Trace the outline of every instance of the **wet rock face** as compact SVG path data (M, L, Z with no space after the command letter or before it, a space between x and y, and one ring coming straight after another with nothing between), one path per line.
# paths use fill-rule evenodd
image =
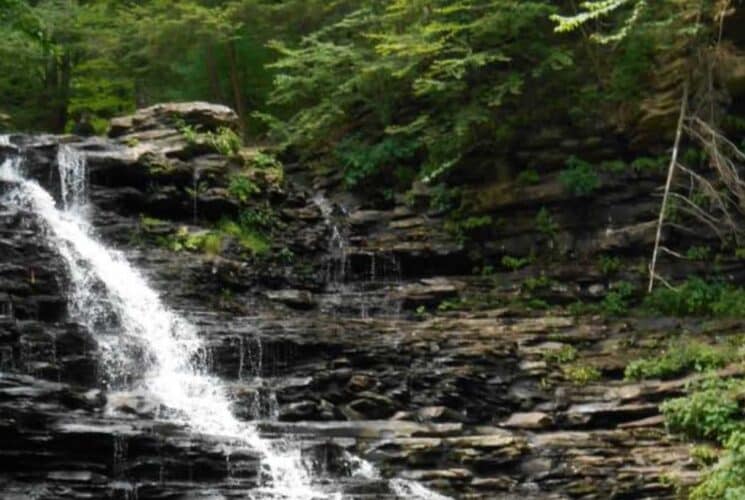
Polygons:
M458 499L675 498L671 477L687 485L696 479L686 447L667 439L656 408L661 398L681 393L685 382L630 384L621 379L626 360L645 354L628 339L635 337L661 340L668 330L696 328L676 321L630 320L616 323L549 312L539 313L494 306L471 312L450 307L464 296L494 293L512 297L530 275L521 269L486 278L470 274L475 263L468 244L446 230L442 214L401 204L389 210L352 209L350 215L330 208L294 183L264 184L249 210L271 208L280 224L265 256L250 256L228 240L217 255L171 249L158 243L185 226L192 232L212 230L216 221L244 209L228 193L229 176L243 167L240 161L191 145L175 127L180 120L210 130L234 126L235 115L224 107L192 103L152 107L113 123L111 139L25 138L28 172L50 189L59 183L54 162L61 141L88 153L93 220L101 237L126 253L168 303L193 323L208 343L212 373L229 381L234 410L241 418L256 420L266 438L291 435L301 440L321 482L341 484L350 499L413 498L382 479L355 475L350 453L375 463L383 478L411 479ZM60 258L48 247L32 214L17 212L0 202L0 459L0 494L3 498L78 499L246 498L255 488L261 473L256 450L235 450L217 436L200 436L158 417L167 410L146 394L106 385L94 336L66 316L66 270ZM542 204L569 202L551 186L530 191L535 197L493 199L491 210L516 213L516 222L497 235L484 252L497 258L514 252L537 234L528 224ZM573 245L592 240L591 252L633 248L643 236L649 205L636 205L640 195L615 185L625 229L590 238L602 226L594 219L578 233L567 227ZM588 261L556 265L545 271L555 282L534 292L554 305L605 294L609 281ZM593 367L602 378L579 383L570 376L574 367ZM556 352L576 352L570 366L562 365ZM13 186L0 183L0 200Z

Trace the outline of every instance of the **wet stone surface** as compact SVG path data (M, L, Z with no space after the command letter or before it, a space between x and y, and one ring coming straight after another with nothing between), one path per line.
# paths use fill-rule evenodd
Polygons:
M114 138L76 144L90 153L90 190L95 228L106 242L124 251L171 307L192 322L205 342L211 373L227 381L235 415L255 422L266 440L290 436L301 445L321 488L357 499L405 498L387 478L411 480L456 499L676 498L672 480L689 485L698 478L687 447L668 438L658 415L659 401L682 392L685 381L630 383L621 379L625 362L646 352L628 338L664 339L669 331L701 328L675 320L630 318L612 323L592 316L574 318L557 308L537 313L497 306L468 311L437 306L473 294L514 295L524 277L518 270L493 280L471 274L472 262L435 215L424 217L400 206L388 210L354 209L347 218L325 214L311 191L288 182L269 195L285 226L269 255L289 247L294 261L245 256L228 248L218 256L173 251L154 244L154 237L184 225L202 230L238 209L224 188L234 160L192 148L156 113L118 121ZM0 202L0 465L0 494L5 499L145 499L260 498L261 458L255 450L239 449L219 436L201 436L165 417L168 410L146 393L106 387L97 337L68 319L66 267L47 244L37 220ZM543 289L544 298L558 305L598 294L607 284L597 270L579 260L546 271L561 284ZM53 160L59 139L42 138L28 149L30 172L47 186L55 185ZM578 386L551 354L569 346L576 351L576 363L596 369L601 378ZM625 233L582 233L598 248L631 245L644 236L629 225ZM198 198L196 221L188 192L195 170L205 171L210 195ZM498 202L509 210L560 196L548 187L518 201L507 197ZM230 123L230 115L218 109L188 115L213 124ZM381 478L361 475L350 456L362 457L378 467ZM499 245L521 245L520 224ZM342 246L333 247L336 222L345 225ZM168 159L170 169L152 171L153 156ZM143 228L142 215L160 219L162 226ZM0 181L0 200L13 186ZM630 207L638 202L638 192L626 196ZM734 329L721 325L723 336Z

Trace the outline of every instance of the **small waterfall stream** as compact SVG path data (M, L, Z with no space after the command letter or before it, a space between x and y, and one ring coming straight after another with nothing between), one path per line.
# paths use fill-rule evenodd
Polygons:
M87 189L85 158L70 147L62 146L59 151L58 160L62 194L62 208L58 209L52 196L36 182L23 177L21 157L6 160L0 168L0 178L18 186L8 196L9 202L21 209L32 211L43 221L49 243L57 250L68 266L70 282L69 301L71 315L95 334L101 345L103 364L107 370L108 383L112 388L132 384L139 385L160 402L165 409L162 417L188 426L195 432L227 438L238 448L248 448L260 453L263 472L268 479L256 498L299 500L322 499L330 496L315 491L298 445L287 440L271 442L261 437L254 425L238 420L231 411L231 401L221 380L207 372L204 348L194 326L168 308L137 270L130 265L123 254L107 247L95 238L91 224L84 215Z

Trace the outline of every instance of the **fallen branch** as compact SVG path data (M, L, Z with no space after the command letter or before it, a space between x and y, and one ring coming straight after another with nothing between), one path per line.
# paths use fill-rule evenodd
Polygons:
M649 281L648 292L651 293L653 289L656 275L655 272L666 209L670 191L675 172L687 107L688 93L688 86L686 82L683 91L683 96L681 100L680 112L673 149L670 162L666 184L659 216L654 248L650 268L650 277Z

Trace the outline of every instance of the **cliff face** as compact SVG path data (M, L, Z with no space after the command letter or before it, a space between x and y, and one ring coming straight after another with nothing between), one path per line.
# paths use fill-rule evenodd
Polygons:
M471 189L473 212L503 221L478 233L458 234L429 202L434 193L422 188L419 200L376 211L357 201L341 207L267 168L255 166L256 152L224 156L199 140L186 140L179 124L203 125L205 131L234 126L234 114L220 107L194 104L151 108L114 123L113 138L81 141L73 137L15 137L0 153L8 157L22 144L27 172L54 193L60 190L55 160L61 143L87 153L93 225L107 243L123 250L168 304L194 323L207 344L212 373L228 381L235 414L256 421L266 437L294 435L302 442L320 484L341 484L350 498L412 498L380 478L355 476L349 453L376 463L384 478L411 479L455 498L674 498L676 486L690 484L698 477L685 446L667 438L657 409L660 400L683 392L686 380L632 384L623 380L623 367L677 331L729 336L734 323L633 317L610 321L594 315L569 316L564 304L602 299L617 280L642 283L646 275L637 265L649 251L658 204L655 192L663 174L607 174L592 196L567 195L554 170L532 184L503 181ZM159 419L159 403L142 393L110 390L104 385L97 336L69 320L67 268L45 239L39 221L1 197L14 189L11 181L0 181L0 470L0 490L5 498L246 498L260 479L257 450L232 451L221 437L194 434L182 426ZM268 214L269 223L254 223L266 241L260 245L226 223L248 212ZM510 271L502 267L503 257L534 256L524 268ZM257 189L244 198L232 183L235 175L245 175ZM667 276L683 276L705 264L666 265ZM598 265L599 256L620 258L612 277ZM552 147L550 142L526 147L526 158L538 158ZM719 263L730 275L739 276L743 267L735 260ZM602 147L592 142L561 146L597 152ZM535 224L541 209L549 210L551 224ZM219 244L205 245L206 235L216 236ZM491 269L474 275L473 266Z

